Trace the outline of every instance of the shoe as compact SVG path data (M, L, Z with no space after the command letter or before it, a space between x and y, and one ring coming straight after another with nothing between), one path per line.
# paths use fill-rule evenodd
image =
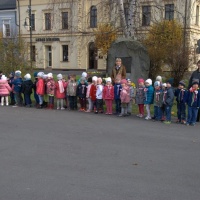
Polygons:
M148 116L144 118L146 119L144 120L150 120L152 118Z
M4 106L4 104L1 104L1 106Z
M138 117L139 117L142 115L140 114L135 115Z
M112 115L112 113L109 113L107 114Z
M167 124L171 124L171 121L165 121L162 123Z
M177 118L176 123L180 123L182 122L178 119Z
M186 124L186 122L187 121L183 120L182 119L181 124Z
M61 110L65 110L65 108L63 107L61 107Z
M60 110L60 107L57 107L57 110Z
M189 126L189 123L184 124L187 126Z
M107 112L104 114L109 115L109 113Z
M86 110L85 112L90 113L91 111L90 110Z
M124 115L123 114L119 114L118 117L124 117Z
M190 126L195 126L195 123L191 123Z
M18 105L14 105L11 107L18 107Z
M81 112L84 110L81 108L78 110Z
M98 111L93 112L96 114L98 114Z
M143 118L144 117L141 113L139 117L139 118Z

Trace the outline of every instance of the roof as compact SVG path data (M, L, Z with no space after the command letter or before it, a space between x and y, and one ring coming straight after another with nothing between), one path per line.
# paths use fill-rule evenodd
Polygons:
M16 0L0 0L0 10L5 10L16 9Z

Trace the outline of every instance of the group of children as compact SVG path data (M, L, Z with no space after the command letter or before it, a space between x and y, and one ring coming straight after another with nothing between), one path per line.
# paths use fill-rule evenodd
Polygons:
M193 80L192 87L188 90L186 90L184 81L180 81L178 88L174 90L172 86L173 84L173 79L169 79L166 83L162 83L162 77L158 76L153 86L151 79L144 80L143 78L138 79L137 87L133 88L130 79L122 79L116 78L113 84L110 77L106 78L104 84L102 78L94 76L87 78L87 73L83 71L81 78L76 82L76 75L70 75L68 80L65 80L61 74L57 74L57 78L55 81L52 73L45 74L42 72L35 72L34 75L35 80L32 82L30 74L26 74L23 79L22 79L20 70L10 74L9 79L4 75L1 76L0 83L0 88L1 106L9 105L8 98L10 95L11 103L15 107L24 105L27 107L32 107L31 95L33 90L37 108L42 108L46 107L50 109L54 109L54 102L56 98L57 109L63 110L67 107L71 110L77 110L77 98L79 101L80 107L79 111L99 113L104 113L104 109L103 106L105 102L107 115L115 114L120 117L132 115L132 106L134 102L138 105L139 112L137 116L143 119L144 115L144 107L146 107L146 120L163 121L167 124L171 124L171 111L175 95L177 103L177 123L195 126L198 110L200 106L200 99L199 80ZM151 105L154 105L154 115L152 118L150 109ZM188 107L188 114L186 120L186 103ZM113 100L115 104L115 113L113 113Z

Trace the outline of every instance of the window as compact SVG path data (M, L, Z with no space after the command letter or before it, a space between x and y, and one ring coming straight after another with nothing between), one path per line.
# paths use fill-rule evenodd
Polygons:
M35 14L31 14L31 26L32 30L35 30Z
M199 6L196 6L196 25L199 25Z
M68 29L68 12L62 12L62 29Z
M7 38L5 37L11 37L11 33L10 20L3 20L3 37Z
M151 6L142 6L142 26L149 26L150 25L151 17Z
M45 13L45 30L51 30L51 13Z
M173 20L174 18L174 4L166 4L165 7L165 19L168 20Z
M68 61L68 45L64 45L62 46L63 54L63 61L66 62Z
M97 26L97 10L96 6L92 6L90 10L90 27L92 28L96 28Z
M32 61L36 61L36 50L35 46L32 46L32 49L31 56L32 54L31 59Z

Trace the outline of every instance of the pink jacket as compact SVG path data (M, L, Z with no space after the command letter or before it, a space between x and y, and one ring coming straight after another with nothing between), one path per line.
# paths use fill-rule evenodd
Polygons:
M45 90L45 84L43 79L41 78L39 78L37 83L36 86L36 92L37 94L42 96L43 94L44 96Z
M65 99L66 97L66 90L68 83L69 82L62 81L64 89L64 91L62 94L60 91L58 82L56 82L55 89L55 94L57 99Z
M120 95L121 103L129 103L130 101L130 90L128 86L126 86L122 88Z
M105 87L104 85L103 95L103 99L106 100L113 100L114 98L114 88L111 84L111 86L106 85Z
M91 85L93 84L91 84L87 86L87 89L86 98L89 98L90 97L90 93Z
M55 81L52 79L48 79L46 83L46 94L49 95L53 95L54 97L55 93Z
M8 96L9 94L12 90L7 81L8 80L0 80L0 96Z

